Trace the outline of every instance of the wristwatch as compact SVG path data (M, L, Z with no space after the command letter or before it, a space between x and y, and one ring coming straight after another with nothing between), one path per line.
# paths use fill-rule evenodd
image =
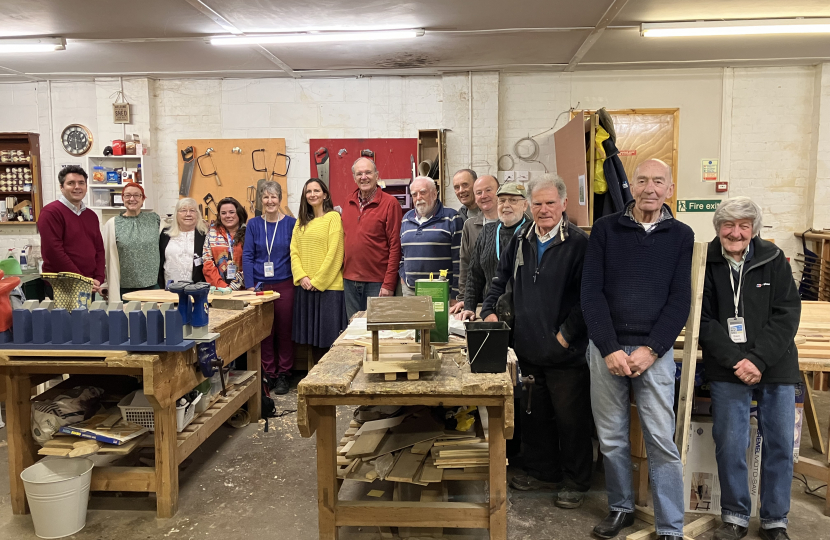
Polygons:
M658 358L659 358L659 356L654 349L649 346L647 346L648 349L655 359Z

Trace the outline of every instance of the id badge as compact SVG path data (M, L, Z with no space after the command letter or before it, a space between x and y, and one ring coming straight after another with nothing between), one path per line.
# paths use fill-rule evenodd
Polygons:
M267 277L273 277L274 275L274 266L273 262L268 262L264 263L264 276Z
M202 264L202 258L200 257L194 257L193 262L194 266L197 267L201 266Z
M745 326L743 317L727 318L730 339L735 343L746 343L747 340Z
M228 264L227 269L226 275L229 280L232 280L236 278L237 273L237 269L236 264L232 262Z

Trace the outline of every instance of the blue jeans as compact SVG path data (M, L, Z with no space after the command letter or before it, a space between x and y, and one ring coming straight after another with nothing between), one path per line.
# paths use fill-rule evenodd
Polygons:
M676 369L672 349L654 362L651 367L636 378L612 375L608 369L604 359L594 343L590 341L588 351L591 374L591 403L601 450L605 458L604 462L609 510L629 513L634 511L635 504L632 480L632 468L630 444L630 393L632 389L637 404L647 452L653 494L656 534L683 537L684 514L683 471L678 450L674 442L675 418L673 407ZM623 346L624 353L629 354L638 348L634 346Z
M760 519L762 529L787 527L793 469L793 437L795 422L794 405L795 385L777 384L760 384L749 386L739 383L712 381L710 385L713 421L713 436L716 446L716 454L721 492L722 521L747 528L751 509L751 501L747 478L746 451L749 445L750 419L750 405L754 393L758 406L758 424L763 438L761 456L760 501Z
M367 308L367 297L379 297L382 284L381 282L361 282L344 279L344 288L347 320L351 320L355 313L359 311L365 311Z

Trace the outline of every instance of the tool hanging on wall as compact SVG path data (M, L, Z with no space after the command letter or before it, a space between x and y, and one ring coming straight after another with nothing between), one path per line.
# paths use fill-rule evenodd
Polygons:
M257 199L257 191L255 186L247 186L247 201L249 204L251 214L253 215L256 211L255 207Z
M216 179L217 186L222 186L222 184L211 155L215 150L212 148L208 148L203 155L199 156L196 160L199 169L201 174L206 177L212 176ZM201 163L204 158L208 158L211 164L211 168L212 172L206 173L202 167Z
M211 193L207 193L203 199L205 204L205 219L209 221L209 214L212 213L218 220L218 210L216 207L215 201Z
M327 188L329 186L329 154L327 148L321 147L314 153L318 179L323 181Z
M375 153L370 149L365 149L361 151L361 157L366 157L372 160L373 161L375 161Z
M262 178L257 180L254 197L254 212L256 216L260 216L262 213L262 204L259 196L262 186L267 180L267 166L265 149L259 149L252 151L251 157L252 161L252 168L257 172L265 173ZM257 153L262 153L262 160L263 168L257 168L255 157Z
M191 188L193 171L195 150L192 146L187 146L181 153L184 163L181 180L179 194L182 197L188 197Z
M274 180L274 176L282 177L286 177L288 173L290 166L291 159L288 155L277 152L275 156L274 162L272 166L272 171L269 179ZM278 173L276 170L276 165L277 159L281 156L285 157L286 161L285 173Z

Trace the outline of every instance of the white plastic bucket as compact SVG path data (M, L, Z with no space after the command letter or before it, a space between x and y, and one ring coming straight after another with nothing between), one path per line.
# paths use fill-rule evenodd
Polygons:
M85 458L66 458L41 461L25 469L21 474L33 520L36 536L46 539L55 539L75 534L85 526L93 462Z

